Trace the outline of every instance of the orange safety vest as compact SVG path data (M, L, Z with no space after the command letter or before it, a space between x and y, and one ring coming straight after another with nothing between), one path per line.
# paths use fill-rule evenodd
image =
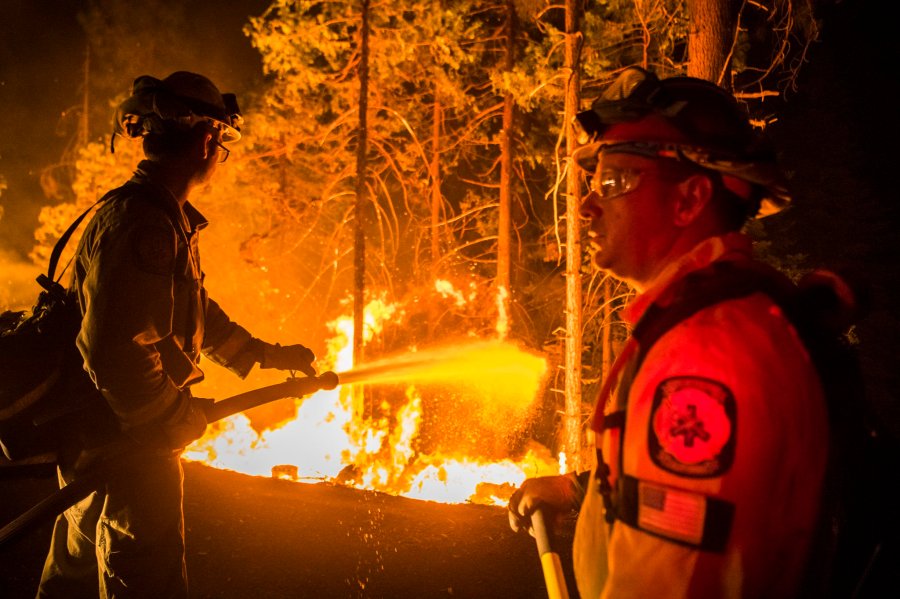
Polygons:
M576 578L582 598L783 597L793 597L801 581L816 521L827 450L826 407L818 377L800 338L775 300L782 280L749 259L749 241L734 234L704 242L670 270L665 282L653 288L629 307L638 324L600 395L593 420L598 448L598 466L592 475L576 529L574 553ZM613 378L622 378L614 397L609 394Z

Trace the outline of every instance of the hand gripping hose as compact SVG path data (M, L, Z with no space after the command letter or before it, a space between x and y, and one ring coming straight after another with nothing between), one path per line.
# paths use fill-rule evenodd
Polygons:
M136 445L96 464L69 484L53 493L0 529L0 548L36 525L56 516L102 487L105 482L132 465L135 455L147 450ZM338 375L329 371L315 377L291 378L284 382L244 393L213 403L206 411L207 422L213 422L270 402L291 397L299 398L323 389L333 389L339 384Z

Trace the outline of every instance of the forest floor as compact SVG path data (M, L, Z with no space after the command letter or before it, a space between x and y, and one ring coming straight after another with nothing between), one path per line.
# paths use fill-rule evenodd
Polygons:
M525 534L514 534L508 526L505 508L465 504L450 505L402 498L325 483L298 483L219 470L195 463L185 463L185 508L187 559L191 598L241 599L331 597L422 599L443 597L538 599L548 597L534 540ZM51 523L47 523L0 549L0 599L33 598L49 542ZM17 479L0 477L0 519L7 522L56 489L51 478ZM566 528L556 538L573 598L576 594L571 572L571 530Z

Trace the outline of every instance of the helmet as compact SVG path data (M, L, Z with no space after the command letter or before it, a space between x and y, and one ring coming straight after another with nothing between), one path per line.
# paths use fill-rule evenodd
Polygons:
M659 139L641 135L642 150L637 153L676 158L722 174L728 188L751 186L754 191L752 200L761 202L757 216L764 216L778 212L789 204L791 198L782 175L776 164L774 153L765 140L752 126L747 115L731 94L711 82L696 78L683 76L660 79L653 73L638 67L628 67L592 105L591 109L578 113L573 120L573 129L581 146L573 154L572 158L580 167L592 173L596 167L598 154L604 147L619 143L602 139L612 126L645 123L661 123ZM728 184L736 178L739 185Z
M240 140L240 127L243 120L234 94L221 94L216 86L207 77L186 71L178 71L161 80L148 75L141 76L133 81L132 95L118 106L115 116L113 139L117 134L133 139L140 138L150 132L161 132L167 123L178 123L189 127L203 120L221 132L223 143Z

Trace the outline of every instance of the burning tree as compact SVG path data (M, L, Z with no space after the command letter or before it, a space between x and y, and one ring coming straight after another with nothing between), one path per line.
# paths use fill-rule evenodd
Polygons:
M721 7L723 3L673 0L552 3L546 0L484 1L413 0L404 4L275 0L260 16L250 19L244 30L261 56L267 83L245 102L246 136L218 176L215 193L203 193L196 201L214 224L204 239L209 286L231 314L271 339L304 338L324 347L348 310L356 310L351 336L367 339L366 361L452 341L509 337L548 356L549 378L530 392L539 396L535 408L514 418L473 408L467 394L490 396L484 389L463 391L430 384L379 387L365 416L382 437L373 448L356 422L353 443L367 451L346 458L358 468L363 454L397 462L402 446L433 456L443 450L430 434L436 431L465 449L478 450L477 436L447 427L455 418L490 441L492 457L524 453L532 437L555 452L564 448L571 467L583 444L582 425L593 395L626 331L616 315L629 289L593 270L581 251L577 208L584 183L566 161L574 146L566 131L572 115L625 65L640 64L668 76L698 67L697 52L691 53L689 7ZM783 64L794 68L785 44L761 53L753 37L770 40L772 22L785 24L779 35L807 40L815 35L814 22L789 3L742 3L734 23L716 30L728 34L730 52L711 61L704 72L730 73L736 90L749 100L767 98ZM34 259L44 264L51 245L74 215L129 176L140 149L121 143L111 156L102 140L78 145L72 200L44 211ZM125 27L121 2L107 0L91 6L83 21L89 32ZM92 73L123 59L101 45L92 52ZM209 390L221 397L236 386L222 387L215 368L209 368ZM489 429L505 419L516 424L493 436ZM363 305L381 309L381 317L363 312ZM143 64L166 68L149 55ZM557 439L562 414L566 438ZM293 406L278 417L296 418ZM418 412L412 437L408 422ZM95 107L103 92L90 95Z

